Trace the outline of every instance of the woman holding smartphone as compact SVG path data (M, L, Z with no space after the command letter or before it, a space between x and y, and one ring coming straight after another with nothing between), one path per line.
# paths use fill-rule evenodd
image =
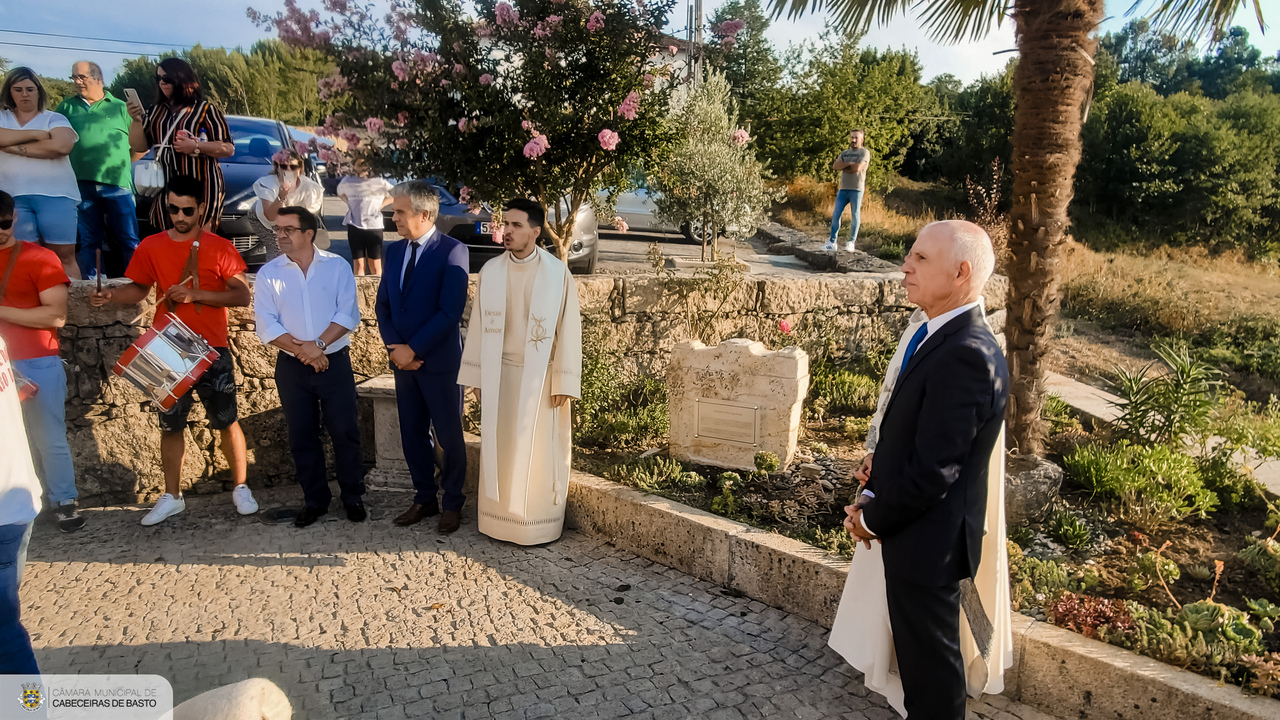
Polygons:
M221 111L203 98L195 70L185 61L178 58L167 58L156 68L157 102L148 112L130 94L128 104L133 123L130 128L130 146L136 152L144 152L155 147L156 160L164 166L167 178L185 175L201 180L204 185L202 224L206 231L214 232L223 209L224 193L222 172L218 160L233 155L235 150L225 117ZM150 221L159 231L172 227L171 220L163 210L163 203L157 202L151 206Z

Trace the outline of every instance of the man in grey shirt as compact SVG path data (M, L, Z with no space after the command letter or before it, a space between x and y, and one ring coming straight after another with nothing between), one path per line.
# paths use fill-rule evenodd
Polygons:
M846 206L850 207L852 229L849 239L844 248L846 252L853 252L860 225L860 207L865 184L866 171L869 165L871 154L867 148L863 147L864 133L862 129L854 129L850 135L850 147L841 153L833 165L833 169L840 172L840 178L831 225L831 232L829 240L824 249L828 251L835 251L838 247L836 242L842 215Z

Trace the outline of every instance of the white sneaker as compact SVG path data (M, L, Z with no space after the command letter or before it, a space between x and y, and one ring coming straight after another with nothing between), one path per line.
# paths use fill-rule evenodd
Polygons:
M233 501L239 514L244 515L249 515L257 512L259 507L250 490L246 484L239 484L233 491Z
M185 501L181 496L177 497L167 493L162 495L150 512L140 521L143 526L153 526L176 514L183 512L185 508Z
M844 251L851 253L855 251L855 243L851 241L845 244Z
M824 251L833 252L837 250L837 243L833 240L827 243L824 247Z

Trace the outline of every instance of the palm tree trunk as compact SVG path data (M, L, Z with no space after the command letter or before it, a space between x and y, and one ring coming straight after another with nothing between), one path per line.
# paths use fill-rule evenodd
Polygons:
M1084 110L1092 89L1096 41L1092 36L1104 15L1104 0L1014 0L1014 16L1019 55L1014 81L1017 104L1013 137L1013 193L1008 272L1011 286L1006 327L1007 351L1012 381L1007 417L1010 427L1010 442L1024 453L1041 453L1046 427L1039 414L1044 400L1043 364L1059 309L1057 262L1068 224L1068 208L1073 195L1073 179L1081 154L1081 132Z

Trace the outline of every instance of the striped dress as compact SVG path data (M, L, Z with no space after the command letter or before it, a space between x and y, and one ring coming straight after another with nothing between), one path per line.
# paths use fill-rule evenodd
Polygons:
M230 130L223 113L207 101L201 101L184 113L184 108L171 109L167 104L157 103L146 115L143 125L148 145L153 147L164 139L175 116L181 116L173 135L184 129L198 139L202 130L205 134L204 141L232 143ZM211 224L215 231L223 208L224 196L224 181L218 159L202 154L198 156L173 151L171 138L168 147L158 150L158 161L165 167L167 179L186 174L204 182L204 211L201 224ZM171 220L165 210L163 200L153 203L151 210L151 221L154 227L161 229L172 228Z

